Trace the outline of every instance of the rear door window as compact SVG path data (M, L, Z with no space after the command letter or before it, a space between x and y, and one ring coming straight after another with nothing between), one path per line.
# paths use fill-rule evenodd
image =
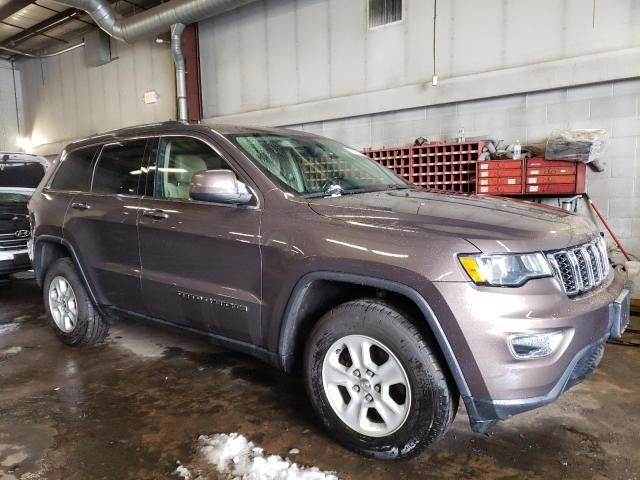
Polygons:
M96 193L126 195L143 195L144 186L141 178L143 162L147 144L147 139L136 139L104 145L101 152L94 171L92 191Z
M63 158L51 183L51 188L55 190L75 191L86 192L90 190L91 174L90 176L92 161L99 146L92 146L79 149L70 152Z
M37 188L45 173L45 169L43 165L36 161L32 162L6 161L0 158L0 187L15 188L26 188L33 189Z

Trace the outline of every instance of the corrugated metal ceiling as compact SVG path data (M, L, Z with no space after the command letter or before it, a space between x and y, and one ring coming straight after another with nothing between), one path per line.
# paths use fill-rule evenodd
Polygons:
M72 18L61 18L60 12L73 12L75 11L51 0L37 0L30 2L21 2L14 0L0 0L0 10L8 11L17 10L0 20L0 46L4 46L29 53L45 53L58 50L79 41L88 30L96 27L90 17L83 13ZM122 14L128 16L161 3L161 0L120 0L113 3L114 8ZM14 58L15 54L0 50L0 58ZM12 4L16 7L21 7L20 3L26 4L21 8L12 8ZM39 25L36 32L33 27Z

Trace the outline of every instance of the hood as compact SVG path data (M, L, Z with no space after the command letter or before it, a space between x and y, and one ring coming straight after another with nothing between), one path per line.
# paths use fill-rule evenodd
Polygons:
M480 196L416 190L378 192L313 199L308 203L312 210L321 215L346 221L365 220L369 224L376 224L382 228L397 227L419 229L427 233L463 238L470 242L484 252L523 252L558 249L587 242L596 236L597 231L593 223L588 219L557 208L499 197Z

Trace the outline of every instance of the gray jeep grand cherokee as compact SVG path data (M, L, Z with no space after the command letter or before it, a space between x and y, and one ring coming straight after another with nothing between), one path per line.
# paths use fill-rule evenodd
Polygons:
M52 328L65 344L84 344L103 340L112 318L142 318L203 334L216 342L249 353L287 371L303 370L310 400L326 428L345 446L378 459L413 456L440 438L452 423L462 396L473 430L484 433L499 420L545 405L591 373L600 361L607 338L620 336L628 320L629 299L622 274L611 268L603 239L590 220L564 211L500 198L434 192L413 187L358 152L329 139L287 130L222 126L218 128L170 123L121 130L69 144L33 196L34 266Z

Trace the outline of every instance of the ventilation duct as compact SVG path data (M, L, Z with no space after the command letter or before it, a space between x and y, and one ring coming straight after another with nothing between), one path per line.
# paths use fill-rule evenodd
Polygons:
M113 10L108 0L55 0L62 4L86 11L100 28L113 38L125 42L131 42L163 33L171 28L171 43L172 53L176 69L176 89L178 105L178 120L186 122L188 118L186 92L186 81L184 61L180 42L182 32L185 26L223 13L250 3L256 0L172 0L135 15L125 18Z
M171 26L171 44L172 54L174 61L176 76L176 91L178 110L178 121L188 121L188 109L186 83L186 73L184 56L182 51L181 44L182 34L186 26L180 22Z
M135 15L125 18L113 10L108 0L55 0L59 3L86 11L98 26L112 37L120 41L131 42L166 32L172 25L180 23L187 25L209 18L253 2L254 0L172 0Z
M109 63L111 60L111 49L109 37L103 30L96 29L85 34L84 39L85 46L84 53L85 66L96 67Z

